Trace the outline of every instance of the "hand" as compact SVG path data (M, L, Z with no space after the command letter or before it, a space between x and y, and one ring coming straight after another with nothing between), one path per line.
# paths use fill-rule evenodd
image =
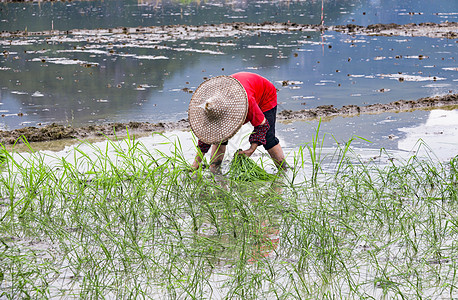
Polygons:
M250 157L253 153L255 151L250 150L252 149L242 150L241 149L236 153L239 155L245 156L246 157Z
M195 160L192 165L191 168L195 170L199 168L200 164L200 163Z
M254 152L257 149L258 145L259 144L253 143L249 149L245 150L241 150L239 149L237 153L237 154L247 156L245 157L250 157Z

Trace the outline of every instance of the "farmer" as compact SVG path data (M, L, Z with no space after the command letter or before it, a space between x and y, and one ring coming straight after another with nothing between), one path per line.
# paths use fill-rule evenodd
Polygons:
M241 72L228 76L220 76L212 78L202 83L196 90L191 99L188 112L191 129L198 138L198 146L199 150L196 155L192 167L196 170L201 163L204 155L212 148L211 153L210 170L214 172L220 168L226 149L227 141L236 134L243 124L250 122L255 128L249 138L250 148L237 153L250 157L259 145L263 145L279 169L287 169L283 151L275 134L275 128L277 104L277 90L271 82L256 73Z

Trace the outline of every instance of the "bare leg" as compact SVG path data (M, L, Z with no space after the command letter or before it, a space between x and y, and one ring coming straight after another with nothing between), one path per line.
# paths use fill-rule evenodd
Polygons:
M267 151L274 162L278 169L282 169L285 170L287 169L287 165L283 151L279 143L277 145L268 150Z
M198 153L196 155L193 163L192 166L193 169L198 169L202 161L202 154Z
M210 171L214 173L220 170L221 165L225 154L226 149L226 145L212 145L211 157L210 164Z

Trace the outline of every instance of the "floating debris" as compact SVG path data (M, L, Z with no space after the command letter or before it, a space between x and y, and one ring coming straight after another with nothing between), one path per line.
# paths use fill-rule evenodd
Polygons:
M81 65L86 67L97 66L98 66L98 63L92 62L82 61L77 59L59 58L51 58L45 57L47 58L34 58L29 61L35 62L39 61L43 63L47 62L49 63L65 65Z
M44 97L44 94L40 93L42 92L37 91L35 92L30 96L35 97Z
M282 81L277 81L277 83L281 83L283 87L284 86L295 85L300 85L304 83L300 81L288 80L284 80Z
M422 55L414 56L407 56L409 55L405 56L402 58L413 59L418 59L420 60L428 58L430 57Z
M272 45L248 45L247 48L254 49L274 49L272 50L278 49L278 48Z
M384 78L388 78L401 81L413 81L417 82L424 81L433 81L446 80L446 78L434 76L426 76L428 77L415 75L397 74L378 74L379 77Z

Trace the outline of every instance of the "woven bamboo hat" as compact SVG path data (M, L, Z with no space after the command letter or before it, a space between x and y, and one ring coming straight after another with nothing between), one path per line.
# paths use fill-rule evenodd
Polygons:
M205 81L197 88L192 97L189 106L188 115L191 128L195 135L203 142L207 144L216 144L226 141L236 134L245 121L248 110L248 99L246 91L240 82L235 78L228 76L217 76Z

